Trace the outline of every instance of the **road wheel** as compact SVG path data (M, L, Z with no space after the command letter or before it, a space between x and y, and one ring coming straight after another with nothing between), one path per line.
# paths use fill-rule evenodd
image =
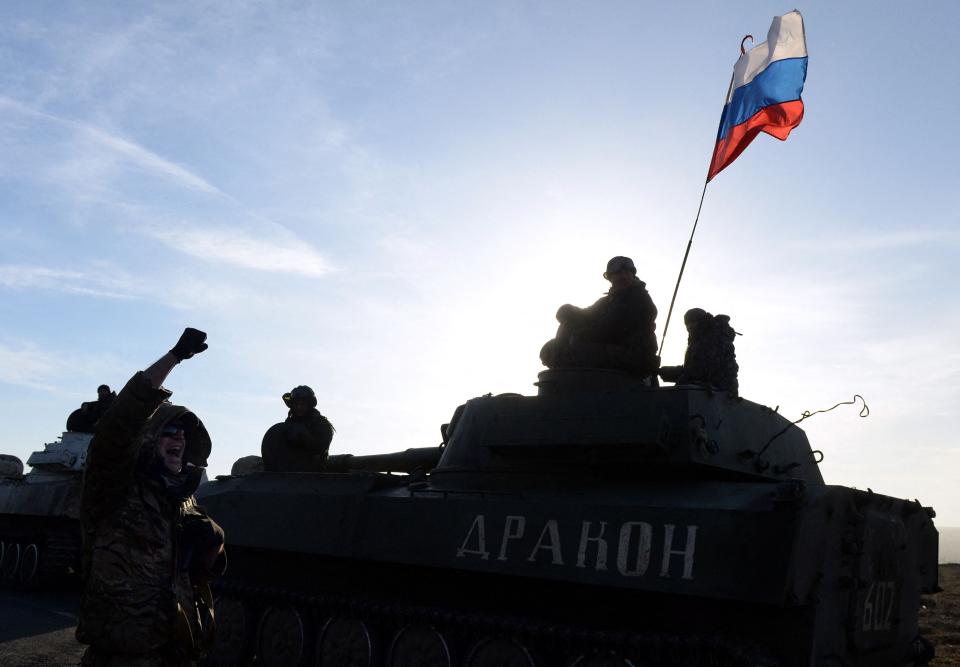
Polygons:
M19 580L23 586L28 587L40 583L36 579L39 561L39 550L36 544L31 543L24 548L20 561Z
M251 664L250 653L252 617L248 603L238 598L226 595L222 595L216 599L214 607L216 627L214 642L205 665L216 667L231 667Z
M3 552L2 562L0 560L0 578L8 580L14 579L19 568L21 555L21 547L19 543L7 543Z
M317 655L316 666L321 667L371 667L373 655L373 644L371 634L365 623L357 619L335 618L330 619L323 628L317 643Z
M441 633L432 628L408 626L400 630L394 639L390 651L389 667L451 667L452 662L449 646Z
M291 606L279 606L271 605L266 608L258 626L256 647L257 665L268 667L294 667L302 664L306 655L307 639L307 626L299 611Z
M482 639L471 651L466 662L466 667L536 667L534 660L527 649L518 642L512 639L495 637Z

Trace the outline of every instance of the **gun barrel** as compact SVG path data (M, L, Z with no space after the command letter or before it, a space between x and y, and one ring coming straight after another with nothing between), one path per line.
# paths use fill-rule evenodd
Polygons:
M326 462L325 470L333 472L359 471L412 473L416 471L428 471L435 467L439 461L442 451L441 447L411 448L401 452L370 455L331 455Z

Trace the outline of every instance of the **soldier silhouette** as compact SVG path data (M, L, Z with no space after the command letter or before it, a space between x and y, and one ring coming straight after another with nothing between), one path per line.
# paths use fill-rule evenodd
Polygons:
M566 368L587 367L616 369L655 379L659 361L655 331L657 311L643 281L636 277L637 271L632 259L618 255L609 260L603 276L611 285L608 293L586 309L567 304L561 306L556 315L559 325L556 337L547 342L540 351L541 362L549 368Z
M661 367L659 374L663 380L680 384L700 384L715 389L728 392L735 397L738 393L738 368L734 346L734 339L737 334L730 324L730 318L726 315L712 315L701 308L692 308L685 313L684 322L688 332L688 343L683 365Z
M98 399L95 401L83 402L80 407L69 415L66 426L67 431L93 433L97 423L113 402L116 397L116 392L112 392L108 385L102 384L97 388Z
M261 448L264 467L267 471L290 472L304 472L322 470L326 463L329 447L335 430L329 420L316 409L317 401L315 394L311 388L304 384L283 395L282 399L289 410L287 419L283 422L273 425L264 435Z

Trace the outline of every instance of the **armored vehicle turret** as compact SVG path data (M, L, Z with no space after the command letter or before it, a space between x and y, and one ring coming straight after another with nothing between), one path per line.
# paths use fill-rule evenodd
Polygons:
M66 581L79 572L80 542L79 510L83 468L92 434L66 431L56 442L46 444L43 450L32 453L26 462L32 469L23 475L23 464L12 456L0 457L0 583L30 586Z
M507 395L478 397L461 406L444 430L444 446L342 461L341 472L252 474L221 478L202 487L199 500L226 531L230 566L217 588L218 635L211 664L461 667L578 667L706 665L922 665L932 650L916 628L921 593L936 590L938 537L929 510L918 503L825 483L805 434L773 409L696 386L653 388L621 372L596 370L552 370L541 373L536 396Z

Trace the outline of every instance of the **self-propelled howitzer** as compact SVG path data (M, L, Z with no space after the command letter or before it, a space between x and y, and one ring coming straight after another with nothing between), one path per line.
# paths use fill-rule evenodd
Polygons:
M412 450L383 460L367 459L366 472L262 473L218 480L201 488L201 502L226 531L231 566L219 589L216 664L271 664L467 666L752 665L920 665L929 655L929 646L917 633L920 593L935 590L937 535L929 511L916 503L843 487L825 485L804 432L767 407L699 387L651 388L617 371L552 371L541 372L538 396L503 395L475 398L460 407L446 429L443 450ZM390 474L402 460L408 471L425 469L424 458L439 455L430 473Z

